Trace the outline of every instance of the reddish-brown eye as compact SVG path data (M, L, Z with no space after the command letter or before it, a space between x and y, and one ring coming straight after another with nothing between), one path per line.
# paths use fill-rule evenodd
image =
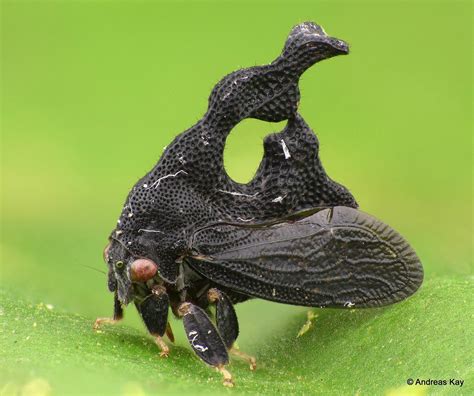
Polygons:
M145 282L152 278L156 275L157 271L157 264L151 260L147 259L136 259L132 264L130 270L130 274L132 281L141 282Z
M108 262L108 255L111 245L111 243L109 242L104 249L103 254L103 258L106 263Z

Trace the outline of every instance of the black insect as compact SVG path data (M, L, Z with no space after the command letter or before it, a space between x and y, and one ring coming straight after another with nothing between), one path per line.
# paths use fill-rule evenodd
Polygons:
M97 318L95 328L104 322L115 322L122 318L122 307L132 301L165 357L170 351L162 337L174 338L168 320L168 309L183 320L187 337L193 349L202 360L223 373L224 385L233 386L233 380L226 368L231 353L244 358L255 369L255 359L233 348L239 329L233 304L255 297L282 303L315 307L358 308L375 307L395 303L413 294L422 283L423 272L419 259L409 245L397 232L373 217L358 210L356 201L348 190L328 177L319 160L317 138L297 111L300 96L297 82L304 71L321 60L348 53L348 44L328 36L319 25L307 22L293 28L279 57L269 65L246 68L227 75L212 89L206 114L197 124L178 136L168 147L155 167L136 183L130 192L104 254L108 267L108 287L115 295L114 318ZM274 122L288 120L283 131L267 136L264 142L264 157L254 178L247 184L236 183L227 175L223 165L223 152L226 138L232 129L245 117ZM216 307L214 319L210 309L211 304Z

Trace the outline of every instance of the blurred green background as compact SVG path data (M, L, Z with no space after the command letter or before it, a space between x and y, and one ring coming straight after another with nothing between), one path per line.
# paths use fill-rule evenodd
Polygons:
M471 3L458 1L364 2L337 1L211 2L110 2L106 1L50 2L2 1L1 108L2 245L1 286L25 297L92 318L111 314L112 296L107 292L105 276L84 266L105 269L100 255L130 187L152 167L172 138L195 123L206 110L207 98L214 84L224 75L240 67L269 63L278 55L292 26L307 19L321 24L329 34L350 42L351 55L324 61L305 73L300 84L302 95L300 112L320 138L322 161L331 177L349 187L363 210L384 220L408 239L423 261L427 279L443 276L465 276L472 271L472 128L471 110L472 78ZM254 120L245 120L230 135L225 155L226 170L237 181L250 181L262 156L262 139L266 134L281 129L285 123L274 125ZM242 329L241 344L255 345L301 308L254 301L237 307ZM126 311L128 324L142 328L132 309Z

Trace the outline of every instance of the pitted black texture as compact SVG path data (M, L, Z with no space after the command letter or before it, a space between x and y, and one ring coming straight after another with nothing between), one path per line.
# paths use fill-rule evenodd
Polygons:
M222 79L212 91L207 112L198 123L175 138L154 168L135 184L128 196L116 228L111 235L111 242L104 252L109 268L109 290L115 292L114 319L122 318L122 305L134 301L150 333L160 337L168 332L168 307L183 320L187 338L196 354L209 365L219 368L225 377L225 384L230 385L229 373L221 369L230 361L228 352L240 332L233 304L255 298L296 305L343 308L380 306L395 303L414 293L422 283L423 271L420 261L405 239L378 219L355 209L358 205L348 190L328 177L319 159L317 138L297 111L300 96L298 85L300 75L315 62L349 51L345 42L327 36L320 27L312 23L302 23L292 30L279 57L269 65L238 70ZM281 132L268 135L264 142L264 156L253 180L246 184L237 183L228 176L223 165L223 152L227 136L236 124L246 118L275 121L289 120ZM153 260L159 274L145 282L133 281L133 261L141 257ZM209 304L216 304L215 326L209 316Z
M329 178L321 164L318 154L318 142L314 134L297 111L300 96L298 86L299 77L309 67L320 60L349 52L345 42L326 36L319 26L309 22L298 25L291 31L281 55L269 65L246 68L227 75L214 88L209 99L208 111L198 123L177 137L166 149L157 165L135 184L128 196L117 226L111 235L136 257L144 255L160 263L159 274L172 283L176 277L175 259L187 248L187 242L194 231L208 224L219 222L245 223L267 221L309 208L343 206L357 207L356 201L347 189ZM223 166L223 152L227 136L236 125L246 117L269 121L289 120L283 131L265 138L263 159L253 180L247 184L237 183L228 176Z

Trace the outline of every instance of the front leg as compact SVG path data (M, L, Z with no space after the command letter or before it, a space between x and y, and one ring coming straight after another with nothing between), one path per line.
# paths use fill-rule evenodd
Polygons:
M223 386L233 387L234 385L231 374L225 367L229 362L229 358L226 345L208 316L204 310L193 304L186 302L178 306L178 314L182 317L187 338L194 351L204 362L213 367L222 374L224 379Z
M215 288L211 288L208 292L207 296L210 303L216 305L216 323L220 334L230 353L247 361L252 371L256 369L256 359L253 357L241 351L234 346L235 340L237 339L239 332L239 327L237 317L232 303L227 295L221 291Z
M118 298L117 292L115 292L114 299L114 312L113 317L100 317L96 319L94 324L93 327L94 330L98 330L102 324L106 323L107 324L113 324L117 323L121 320L123 319L123 309L121 304Z
M156 343L161 350L160 357L169 357L169 348L162 338L169 328L168 323L169 298L164 287L159 286L152 289L152 293L145 298L142 302L136 304L137 309L149 332L154 338Z

